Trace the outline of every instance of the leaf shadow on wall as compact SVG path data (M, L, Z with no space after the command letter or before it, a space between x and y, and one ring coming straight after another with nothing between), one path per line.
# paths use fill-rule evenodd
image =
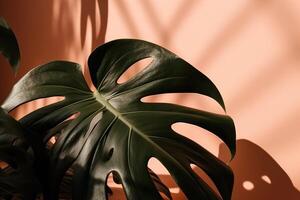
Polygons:
M99 45L104 43L106 34L107 27L108 13L108 0L96 0L88 2L84 0L81 0L81 22L80 20L81 26L81 44L83 48L85 44L86 34L86 33L88 18L90 18L92 26L92 49L96 48ZM96 17L98 17L96 14L96 9L97 5L100 13L100 21L101 27L99 33L96 32L96 24L97 22Z
M167 187L175 189L176 192L175 192L171 190L171 195L173 200L185 200L187 199L184 194L178 187L178 186L175 182L170 175L158 175L160 179ZM111 187L112 193L108 195L108 199L111 200L115 200L126 199L126 196L124 191L123 188ZM168 200L170 198L168 198L161 193L161 194L163 198L164 199Z
M241 139L237 141L237 152L235 158L230 162L230 166L234 172L235 180L232 197L232 200L267 200L265 199L280 200L286 199L289 200L300 200L300 193L294 186L291 180L284 170L280 166L268 153L256 144L248 140ZM229 153L225 145L221 143L219 150L219 158L222 160L230 160ZM177 186L170 175L159 175L160 178L170 189ZM125 198L123 190L119 188L112 188L114 194L108 199L112 200ZM177 193L172 192L172 196L174 200L182 200L186 199L181 190Z
M5 18L16 35L19 45L21 53L21 58L20 69L16 78L10 69L8 63L4 58L0 57L0 73L1 77L0 82L0 102L3 102L10 92L15 81L21 78L23 75L34 67L55 60L67 60L75 62L81 62L82 55L89 54L85 51L92 51L95 47L104 43L107 26L108 6L108 0L97 0L87 1L81 0L49 1L29 0L25 1L12 0L8 1L0 1L0 10L1 16ZM18 118L31 111L37 109L37 103L31 103L19 108L14 113ZM83 46L86 41L86 37L91 43L91 50L87 46L84 50ZM87 37L87 25L91 30L91 37ZM45 105L51 101L46 100L42 100L39 105ZM96 17L100 17L100 25L96 19ZM84 74L88 74L87 69ZM79 64L85 65L84 62ZM87 60L87 57L83 59Z
M269 154L256 144L248 140L242 139L237 140L237 151L235 158L230 162L230 166L234 172L235 178L232 200L267 200L265 199L280 200L285 199L292 200L296 200L300 199L300 193L294 186L291 180L284 170L280 166ZM222 160L228 160L229 156L224 144L220 144L219 157Z

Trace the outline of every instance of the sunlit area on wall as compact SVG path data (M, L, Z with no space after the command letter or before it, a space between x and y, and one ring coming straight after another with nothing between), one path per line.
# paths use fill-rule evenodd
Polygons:
M300 78L299 61L299 54L300 42L298 36L300 32L300 17L298 11L300 4L296 1L238 1L234 3L210 1L184 1L178 0L171 3L167 1L133 1L130 5L124 1L112 1L110 5L109 20L106 37L107 40L130 37L145 39L162 45L173 51L195 66L213 80L223 95L228 114L232 116L235 121L238 139L247 139L260 146L273 157L289 176L295 186L299 189L300 185L299 179L300 175L298 170L300 162L297 155L299 148L297 144L300 142L298 121L300 111L299 102L300 98L299 89ZM175 102L200 108L204 105L211 111L218 111L218 105L208 99L192 96L171 96L153 97L154 101ZM190 137L198 132L191 127L181 128ZM210 141L208 146L213 150L218 141L205 140L200 141ZM265 171L272 173L272 166Z

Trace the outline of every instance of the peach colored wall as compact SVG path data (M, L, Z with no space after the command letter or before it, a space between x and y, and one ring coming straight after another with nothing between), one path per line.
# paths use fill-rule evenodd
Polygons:
M296 0L241 0L223 1L211 0L207 1L187 0L129 0L92 1L76 0L29 0L25 1L9 0L0 0L0 12L11 25L19 40L22 54L22 69L18 78L33 66L57 59L66 59L78 62L85 66L87 56L97 44L119 38L137 38L147 40L161 45L169 49L192 64L212 79L222 93L227 109L227 113L233 117L236 125L238 139L246 139L259 146L274 159L285 172L295 186L300 190L300 160L299 151L300 137L299 133L300 127L300 71L299 66L300 62L300 2ZM170 95L151 99L157 101L169 101L200 108L204 108L210 111L223 112L213 101L202 97L190 95L182 96ZM178 129L205 146L217 156L220 141L209 135L205 136L206 142L193 133L194 127L185 127L179 126ZM6 78L1 80L1 100L7 94L8 90L5 84L12 85L12 75L8 70L1 68L1 73L7 74ZM37 106L31 105L18 112L17 117ZM1 57L0 65L6 64ZM108 11L106 7L108 2Z
M220 90L224 98L228 114L234 118L237 131L237 139L245 138L259 145L274 158L289 176L297 188L300 189L300 160L299 151L300 137L299 133L300 127L300 53L300 12L300 2L296 0L292 1L265 0L213 1L180 0L164 1L159 0L131 1L115 1L110 0L106 41L119 38L138 38L148 40L159 44L171 50L195 66L211 78ZM194 105L200 104L192 99L182 98L181 102ZM214 106L209 106L209 109L215 110Z

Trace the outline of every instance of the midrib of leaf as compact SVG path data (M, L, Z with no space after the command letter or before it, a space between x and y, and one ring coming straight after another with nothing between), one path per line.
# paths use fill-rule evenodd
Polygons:
M133 131L139 135L148 142L152 144L155 147L160 150L160 152L164 154L165 155L184 171L186 171L186 170L183 165L179 162L166 151L148 137L141 131L130 123L126 118L122 116L122 113L121 113L116 109L107 101L105 97L103 97L96 89L95 92L93 94L96 100L104 106L106 107L106 109L116 116L116 118L123 122L130 130L130 138L131 138L132 131ZM186 172L190 177L190 178L194 179L194 177L190 175L190 174ZM128 140L130 141L132 139Z
M104 97L96 90L93 94L97 101L101 103L101 104L121 121L125 124L128 128L133 130L144 138L148 140L149 140L148 138L144 136L144 134L130 123L127 119L123 117L122 113L121 113L116 109L107 101L105 97ZM152 142L151 140L148 142Z
M148 137L141 131L136 127L131 124L122 114L121 112L120 112L116 109L96 90L93 94L97 101L103 105L109 111L114 115L116 116L116 118L123 122L131 131L130 132L134 131L136 133L146 140L154 146L161 150L163 152L169 157L175 161L179 164L171 155L163 149L157 144Z

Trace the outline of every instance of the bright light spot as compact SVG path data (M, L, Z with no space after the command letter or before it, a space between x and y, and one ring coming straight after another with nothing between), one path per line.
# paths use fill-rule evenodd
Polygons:
M254 189L254 184L250 181L245 181L243 182L243 186L246 190L250 191Z
M5 162L0 160L0 169L3 169L9 166L8 163Z
M49 141L51 142L49 143L55 144L56 143L56 139L54 135L53 137L51 137Z
M171 188L169 189L171 193L178 194L179 194L180 190L180 188L178 187L174 188Z
M266 182L269 184L271 184L271 180L270 179L267 175L263 175L261 178Z

